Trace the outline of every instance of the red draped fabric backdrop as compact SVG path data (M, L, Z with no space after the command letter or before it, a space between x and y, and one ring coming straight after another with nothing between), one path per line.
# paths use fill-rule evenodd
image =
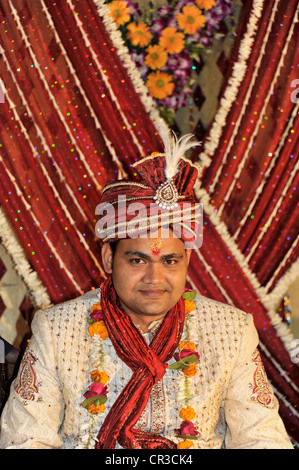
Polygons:
M5 88L4 100L0 105L0 239L14 261L17 270L27 286L36 308L64 301L99 286L104 277L100 261L100 247L94 231L96 221L95 212L103 186L113 178L133 174L132 163L142 155L163 150L153 124L157 113L130 61L118 46L114 27L104 14L101 2L96 0L64 1L2 0L0 7L0 76ZM196 192L204 206L204 241L202 247L193 253L188 280L189 284L203 294L251 312L260 335L260 348L268 375L280 402L281 415L295 446L298 440L298 369L292 354L292 338L277 311L279 300L297 268L298 244L298 171L298 100L294 94L298 60L298 24L295 17L297 1L245 1L230 67L222 92L219 109L199 151L191 157L202 164L203 170Z

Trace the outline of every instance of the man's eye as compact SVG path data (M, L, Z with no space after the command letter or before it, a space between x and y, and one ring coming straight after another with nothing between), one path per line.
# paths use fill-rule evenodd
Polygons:
M130 263L135 264L141 264L145 261L143 259L139 258L133 258L135 259L131 259L130 262Z
M165 259L165 263L168 265L175 265L177 262L177 260L171 259L167 259L166 261Z

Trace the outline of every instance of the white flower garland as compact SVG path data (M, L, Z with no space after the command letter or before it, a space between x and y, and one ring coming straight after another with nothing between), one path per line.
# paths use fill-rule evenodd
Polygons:
M192 377L187 377L182 371L178 371L178 383L179 393L178 398L182 405L182 406L192 406L192 399L196 397L195 382ZM194 344L195 348L197 352L200 344L199 335L198 320L197 322L196 308L190 312L186 314L186 315L184 332L180 342L187 341Z
M0 206L0 234L1 242L10 256L13 262L15 268L20 277L23 279L29 291L29 294L35 306L41 308L50 307L51 302L46 289L38 277L36 272L32 270L23 250L7 220L2 208Z
M109 351L104 351L105 347L104 342L99 335L94 335L92 339L90 339L92 346L89 357L89 367L87 370L88 379L85 388L87 391L92 382L90 378L90 375L93 370L108 371L109 378L109 382L113 379L116 374L117 370L111 360L111 347ZM87 420L80 428L83 433L81 438L82 444L77 445L77 448L94 448L95 444L97 440L97 436L107 412L105 409L106 412L100 415L87 413ZM117 396L109 389L109 400L112 404L116 400ZM82 406L82 397L80 400Z

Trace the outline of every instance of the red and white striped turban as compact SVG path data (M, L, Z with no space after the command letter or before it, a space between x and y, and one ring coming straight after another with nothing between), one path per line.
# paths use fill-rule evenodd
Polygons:
M103 190L101 202L97 207L96 213L100 218L96 225L96 235L105 242L109 242L125 238L133 238L155 232L162 227L168 227L189 246L195 243L197 247L201 246L202 208L194 194L194 186L198 178L199 168L183 155L190 148L200 143L196 142L189 142L193 135L189 134L179 139L173 137L172 142L168 136L161 135L165 148L165 153L154 153L136 162L133 166L137 174L135 179L123 179L106 185Z

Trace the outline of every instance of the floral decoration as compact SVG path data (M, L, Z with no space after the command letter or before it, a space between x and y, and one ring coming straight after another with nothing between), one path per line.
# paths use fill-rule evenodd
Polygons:
M182 408L179 415L182 420L179 428L174 430L179 437L184 439L177 444L177 449L187 449L194 446L193 442L200 434L192 421L195 417L196 413L193 407L189 406L189 403L192 398L190 379L195 376L198 370L197 366L200 362L199 354L196 352L195 345L190 339L190 331L187 326L186 333L186 339L178 345L179 352L174 354L176 362L170 365L169 368L181 371L183 375L183 383L181 387L183 388L183 401L185 406ZM185 312L187 317L190 316L196 307L193 301L197 293L188 291L183 293L183 297L185 302ZM188 320L185 325L188 325Z
M194 83L193 72L199 65L201 52L211 48L214 37L220 39L224 37L221 31L221 21L233 14L233 0L174 0L156 7L154 2L149 2L149 8L142 12L137 4L130 0L106 0L110 11L110 15L114 20L122 35L123 40L129 51L130 55L147 87L155 105L159 110L161 115L169 124L173 123L175 113L178 109L191 103Z
M189 449L189 448L194 446L193 442L189 440L185 440L181 442L177 445L178 450L179 449Z
M103 316L102 311L101 304L99 301L98 303L94 305L91 309L91 313L90 318L88 321L89 325L89 333L92 338L95 334L98 334L103 340L107 339L108 335L108 333L107 329L103 320Z
M109 380L108 374L104 371L93 369L90 373L91 380L92 382L84 395L85 400L83 401L82 406L87 409L88 413L93 414L104 413L105 409L105 403L107 400L108 388L106 384ZM108 337L108 332L103 319L102 307L100 301L92 306L88 321L89 325L88 330L92 339L95 335L99 335L102 340L106 340Z

